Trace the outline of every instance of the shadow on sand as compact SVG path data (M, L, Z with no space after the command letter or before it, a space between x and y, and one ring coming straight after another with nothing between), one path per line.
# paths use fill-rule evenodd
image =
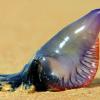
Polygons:
M100 87L100 78L98 78L94 79L94 81L86 88L89 88Z

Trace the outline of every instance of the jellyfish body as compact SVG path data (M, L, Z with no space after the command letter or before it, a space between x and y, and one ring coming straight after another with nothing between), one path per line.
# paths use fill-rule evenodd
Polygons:
M37 52L36 57L35 59L39 59L41 66L39 74L40 79L45 83L49 90L63 90L67 88L70 89L70 88L74 88L83 87L89 85L90 83L93 79L96 73L99 61L99 44L98 35L100 28L100 9L96 9L81 18L75 22L66 27L59 32L49 41Z
M36 54L34 58L33 57L20 73L11 75L1 75L0 78L0 82L6 82L10 84L11 84L12 88L16 88L20 86L21 82L22 83L26 86L35 85L37 90L45 90L60 91L62 90L75 88L84 87L89 85L93 79L97 71L99 60L99 41L98 36L100 29L100 9L97 9L92 11L78 20L64 28L59 32L43 46L42 46Z

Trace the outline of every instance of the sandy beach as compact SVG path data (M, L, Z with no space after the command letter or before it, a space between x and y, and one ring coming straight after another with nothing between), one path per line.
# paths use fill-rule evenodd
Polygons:
M24 64L28 62L35 55L36 51L52 37L65 26L76 20L90 11L96 8L100 8L100 1L98 0L93 1L89 0L80 1L80 0L75 1L71 0L41 0L43 1L37 0L2 0L4 1L0 1L0 73L7 73L5 74L11 73L15 73L21 71L23 68ZM40 92L28 93L23 91L7 92L0 92L0 100L100 100L100 67L93 82L86 88L75 89L58 92L50 92L48 91L44 92Z

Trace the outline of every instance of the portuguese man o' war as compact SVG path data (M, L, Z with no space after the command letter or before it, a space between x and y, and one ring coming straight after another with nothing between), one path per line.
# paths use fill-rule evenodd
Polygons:
M1 91L4 85L5 84L10 84L12 90L16 90L20 85L22 85L26 88L24 89L30 88L33 84L35 87L37 92L38 91L43 91L47 90L52 91L60 91L68 89L79 88L88 86L92 81L94 78L98 68L99 60L99 40L98 36L100 29L100 9L95 9L90 12L76 21L64 28L59 32L43 46L39 49L34 57L27 63L22 71L18 73L5 75L0 75L0 87Z

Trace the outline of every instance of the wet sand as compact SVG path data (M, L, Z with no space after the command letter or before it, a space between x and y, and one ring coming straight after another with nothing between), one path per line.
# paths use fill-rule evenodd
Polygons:
M34 57L36 51L48 40L53 36L61 29L68 24L74 21L79 18L83 15L87 13L89 11L96 8L100 8L100 1L96 0L95 1L87 0L82 1L78 0L77 1L69 0L41 0L43 1L35 0L2 0L4 1L0 1L0 73L14 73L18 72L23 68L24 64L28 62L30 58ZM23 92L19 91L11 92L0 92L0 100L100 100L100 67L94 80L89 87L85 88L69 90L64 91L60 92L48 92L50 91L44 92L40 92L28 93L24 91Z

